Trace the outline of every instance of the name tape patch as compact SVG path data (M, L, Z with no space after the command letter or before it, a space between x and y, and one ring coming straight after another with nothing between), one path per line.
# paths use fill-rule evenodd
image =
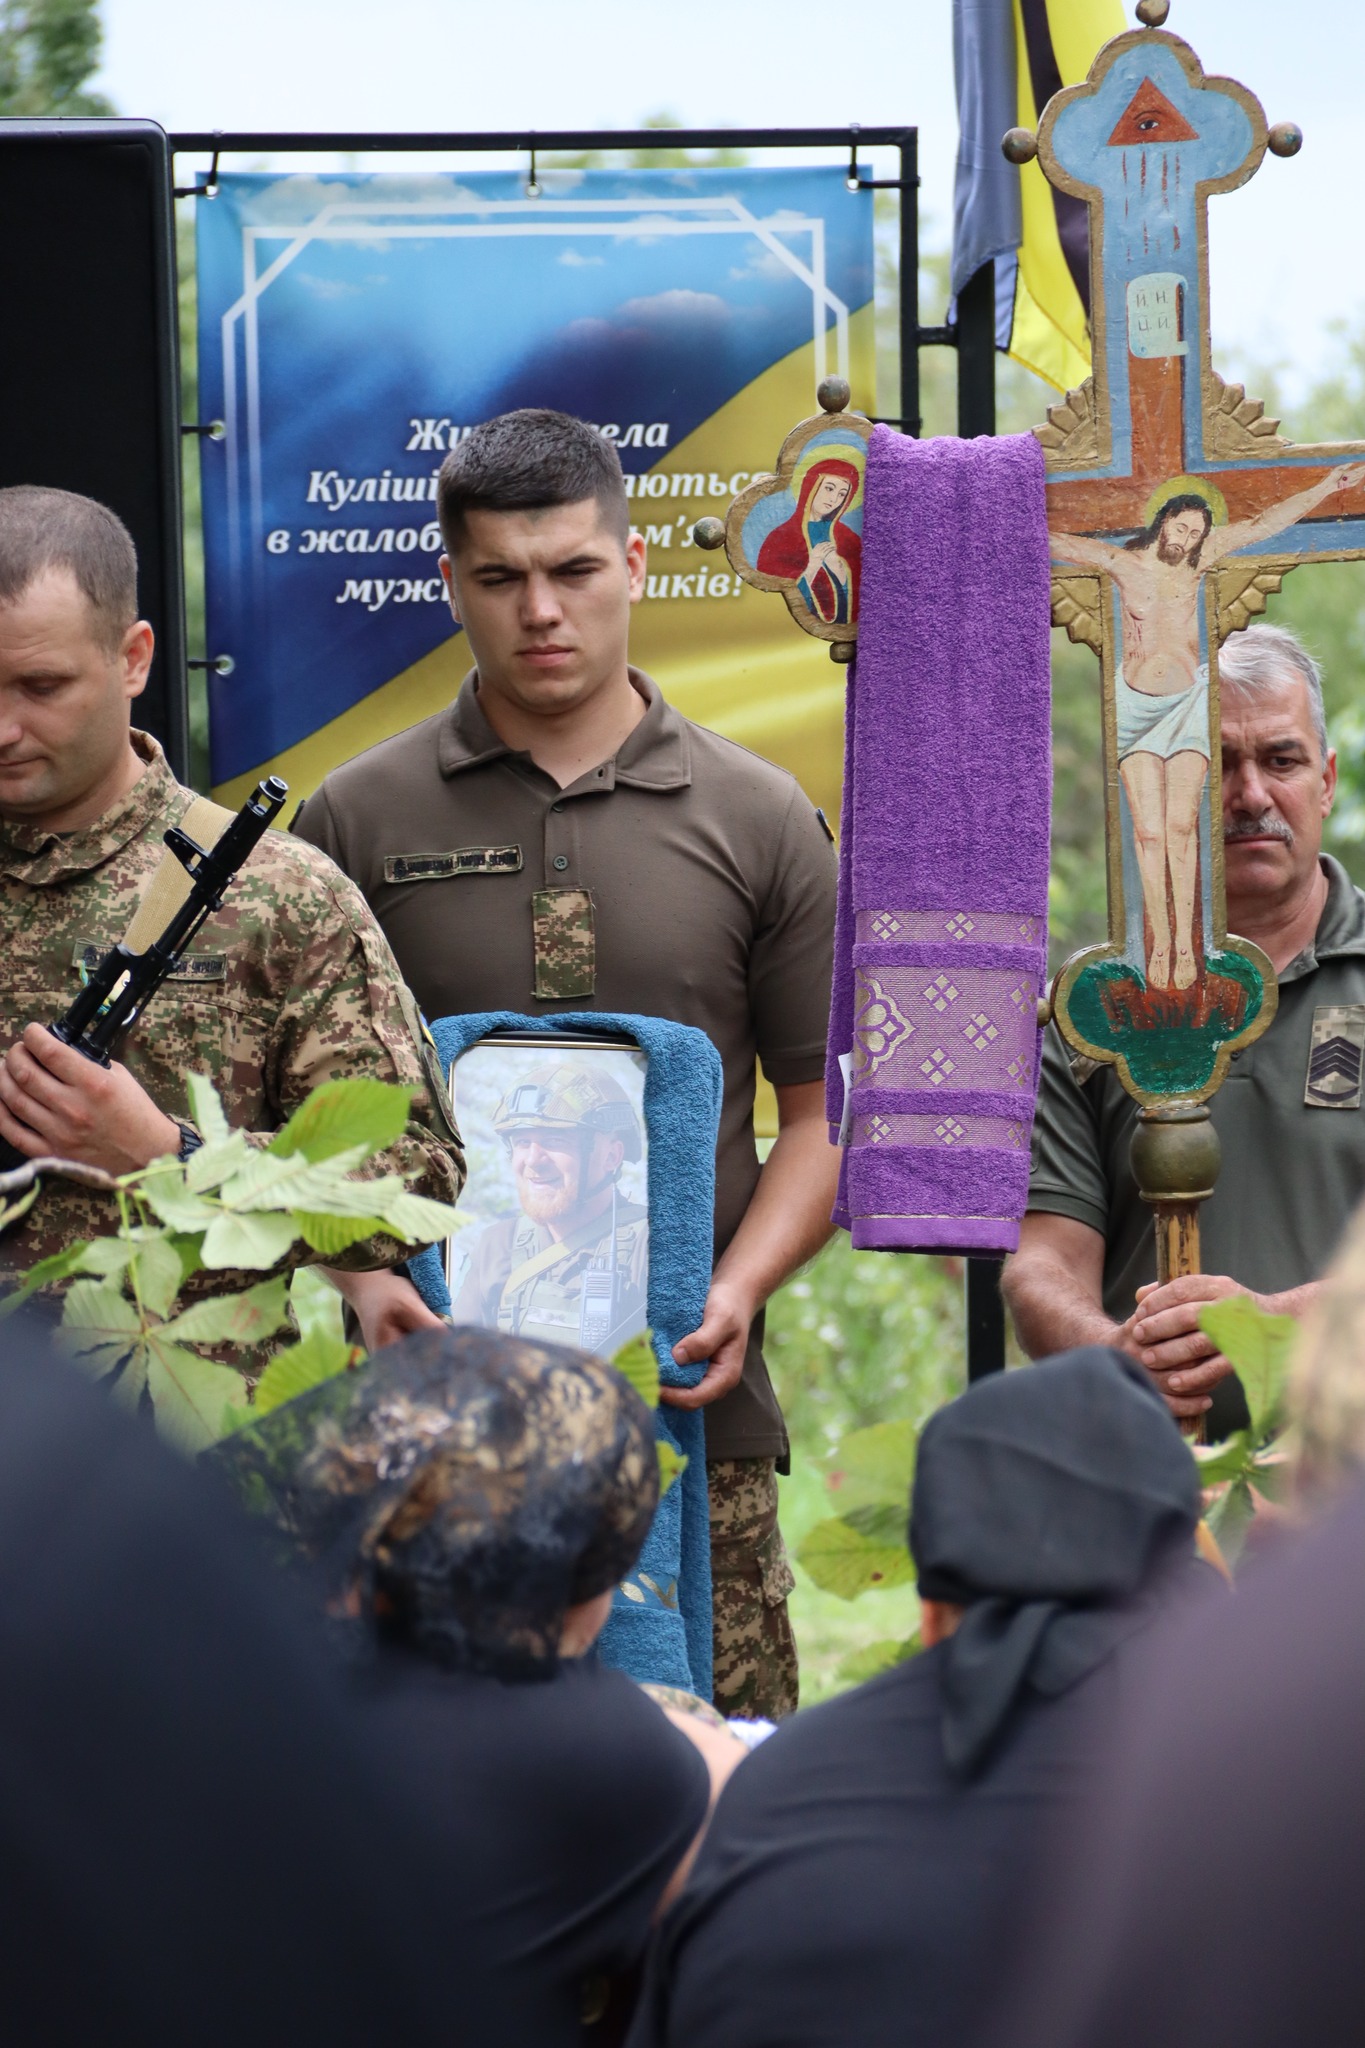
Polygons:
M226 981L226 956L209 954L183 954L167 978L172 981L198 983ZM77 940L73 950L73 965L87 974L94 969L109 949L107 945Z
M1365 1064L1365 1005L1318 1006L1314 1014L1304 1098L1306 1106L1330 1109L1359 1109L1362 1098L1362 1069Z
M518 844L493 847L468 847L440 853L387 856L384 863L384 881L389 884L456 878L463 875L508 873L520 870L523 865L522 849Z

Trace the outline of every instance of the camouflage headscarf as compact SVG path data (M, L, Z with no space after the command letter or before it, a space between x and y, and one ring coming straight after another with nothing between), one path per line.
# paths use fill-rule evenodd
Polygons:
M466 1327L415 1334L262 1418L211 1454L251 1510L270 1517L293 1551L323 1568L331 1612L338 1611L447 1665L518 1679L552 1675L565 1612L617 1584L639 1555L658 1499L658 1472L651 1413L622 1377L590 1354Z

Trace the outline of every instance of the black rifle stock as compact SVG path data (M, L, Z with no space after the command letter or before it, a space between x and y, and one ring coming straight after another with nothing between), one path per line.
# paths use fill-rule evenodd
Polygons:
M286 783L273 776L262 781L211 849L202 848L177 826L164 833L164 842L191 875L191 889L185 901L169 918L163 930L140 954L130 951L122 941L111 948L90 972L85 984L64 1015L48 1027L53 1035L99 1065L109 1066L117 1041L137 1022L151 997L176 967L182 953L209 916L221 906L226 890L281 808L288 792ZM24 1165L27 1157L0 1137L0 1172Z

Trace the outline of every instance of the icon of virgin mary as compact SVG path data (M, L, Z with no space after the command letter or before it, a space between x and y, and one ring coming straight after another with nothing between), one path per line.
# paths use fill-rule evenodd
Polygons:
M760 573L793 581L813 616L825 625L850 624L856 622L861 565L860 535L843 521L857 499L862 482L861 471L852 461L828 456L813 463L803 478L795 514L765 537L755 565Z

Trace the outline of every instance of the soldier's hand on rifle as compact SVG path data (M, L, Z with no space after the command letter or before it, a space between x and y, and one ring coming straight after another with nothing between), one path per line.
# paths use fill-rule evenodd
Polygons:
M102 1067L33 1022L0 1062L0 1135L29 1158L51 1155L97 1167L116 1175L140 1169L157 1157L178 1152L182 1136L179 1126L159 1108L119 1062Z
M672 1356L680 1366L710 1360L702 1380L693 1388L661 1387L660 1402L691 1410L705 1406L727 1394L740 1382L750 1326L756 1309L723 1281L714 1282L707 1297L701 1326L674 1346Z

